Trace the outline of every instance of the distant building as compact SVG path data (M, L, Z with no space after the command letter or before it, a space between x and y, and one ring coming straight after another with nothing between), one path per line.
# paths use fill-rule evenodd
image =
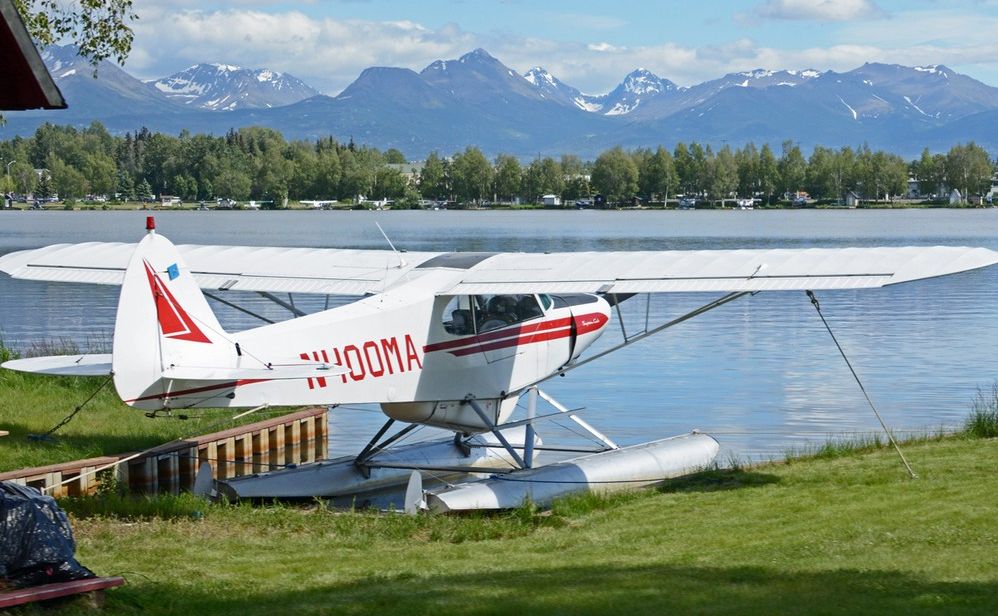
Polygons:
M846 206L851 207L857 207L860 203L860 197L855 192L850 190L846 194L845 198L845 202Z
M958 204L963 203L964 199L962 195L958 189L953 189L949 195L949 204Z
M420 175L424 166L424 161L417 161L419 162L407 163L390 163L386 165L389 168L398 171L406 180L408 186L416 186L419 181Z
M562 206L561 196L552 194L542 195L542 204L545 206Z

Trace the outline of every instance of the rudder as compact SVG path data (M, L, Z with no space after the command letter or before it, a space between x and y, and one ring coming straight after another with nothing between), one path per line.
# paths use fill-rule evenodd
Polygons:
M117 309L112 352L112 367L116 390L125 403L135 407L156 409L168 406L170 381L163 378L164 371L176 366L223 365L230 363L234 351L211 308L176 248L168 239L155 233L151 216L147 225L148 233L137 245L124 275Z

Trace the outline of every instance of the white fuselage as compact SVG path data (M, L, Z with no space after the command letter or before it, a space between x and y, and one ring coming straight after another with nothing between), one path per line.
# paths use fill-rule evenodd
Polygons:
M459 429L481 427L481 421L464 400L474 397L493 422L500 422L511 413L519 391L556 373L600 336L611 314L608 303L596 295L556 296L494 296L487 309L482 296L435 296L431 290L440 288L458 272L450 269L429 269L380 293L337 308L229 335L239 348L237 361L248 367L295 358L342 365L349 373L295 380L248 379L206 387L204 383L169 382L169 388L127 402L139 407L230 406L381 403L386 413L398 419ZM464 313L470 313L462 331L453 324ZM471 302L471 310L448 310ZM516 297L522 310L517 314ZM490 314L492 307L502 314Z

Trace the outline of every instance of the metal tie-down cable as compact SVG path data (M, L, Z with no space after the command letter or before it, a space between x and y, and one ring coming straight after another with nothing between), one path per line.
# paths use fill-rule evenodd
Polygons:
M912 478L917 478L916 474L911 467L902 452L892 433L882 418L852 365L831 329L822 312L821 313L820 305L815 295L810 289L805 292L815 308L825 327L832 339L869 405L888 437L889 440L897 452L903 464Z

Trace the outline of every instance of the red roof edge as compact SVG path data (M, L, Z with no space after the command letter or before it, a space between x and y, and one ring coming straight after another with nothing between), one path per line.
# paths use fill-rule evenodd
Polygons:
M0 0L0 85L0 109L6 110L47 109L65 109L67 105L62 95L44 64L28 33L22 20L11 0Z

